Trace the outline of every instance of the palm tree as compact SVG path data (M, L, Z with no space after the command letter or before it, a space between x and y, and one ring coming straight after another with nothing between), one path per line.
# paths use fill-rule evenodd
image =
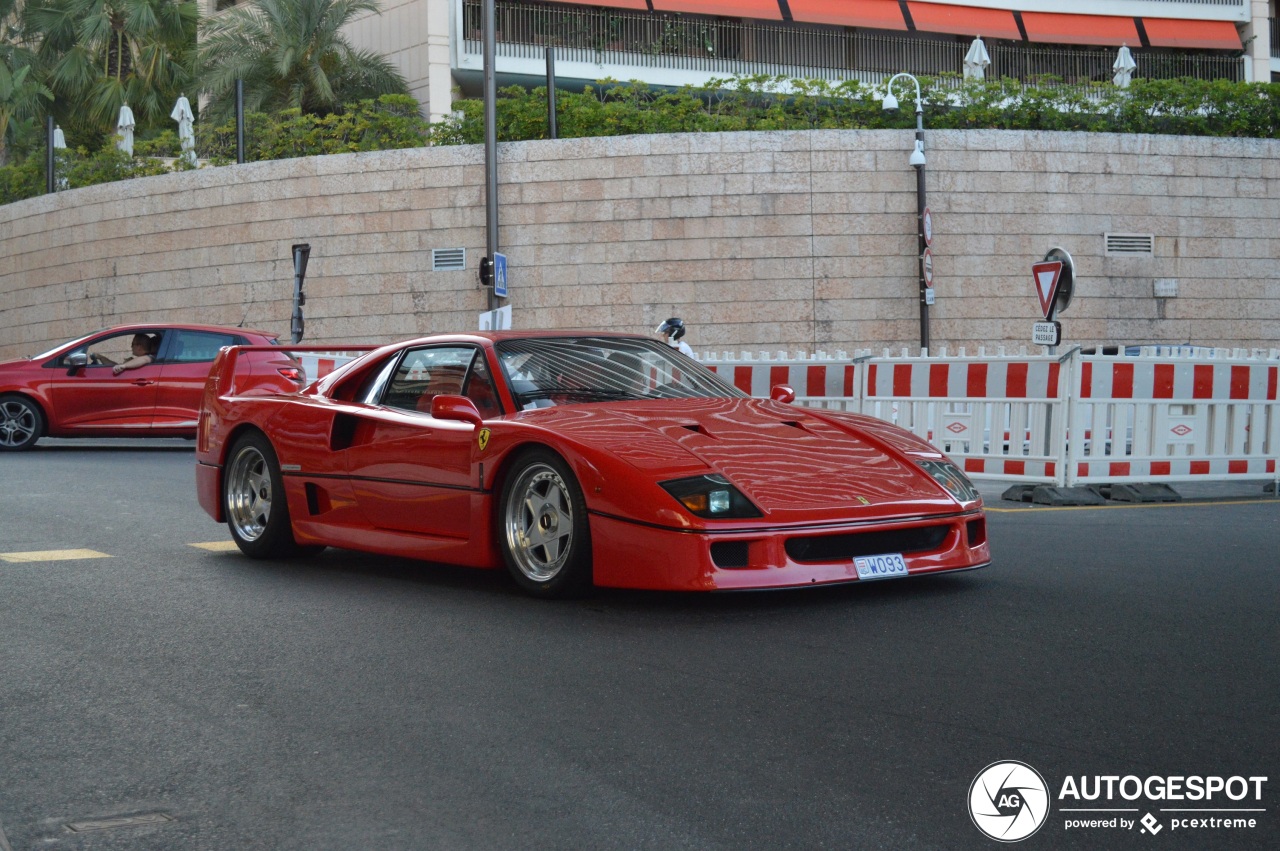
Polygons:
M22 43L21 14L22 8L18 0L0 0L0 167L8 163L9 140L14 120L34 119L40 111L53 97L52 92L40 82L37 70L37 59L34 53Z
M57 97L64 125L99 131L113 128L121 105L128 102L142 125L166 118L177 96L192 82L190 70L198 13L194 0L27 0L24 18L33 41L37 42L37 55L47 69L47 83Z
M362 12L379 12L377 0L259 0L251 4L236 7L205 22L199 51L203 92L210 97L204 114L218 120L233 115L235 80L244 80L246 111L276 111L295 107L318 116L340 110L343 103L386 94L408 94L403 76L380 54L354 49L342 34L341 28Z

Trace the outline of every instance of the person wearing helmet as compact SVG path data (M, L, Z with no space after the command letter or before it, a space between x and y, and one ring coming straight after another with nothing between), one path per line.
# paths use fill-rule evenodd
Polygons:
M656 334L664 336L666 343L670 346L678 349L681 353L693 357L693 349L682 339L686 332L686 327L682 319L676 317L672 317L663 322L655 331Z

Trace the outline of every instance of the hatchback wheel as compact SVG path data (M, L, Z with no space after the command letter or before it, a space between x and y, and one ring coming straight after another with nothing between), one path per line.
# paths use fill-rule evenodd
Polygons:
M13 395L0 396L0 451L22 451L30 449L34 446L44 431L44 416L38 405L23 396Z

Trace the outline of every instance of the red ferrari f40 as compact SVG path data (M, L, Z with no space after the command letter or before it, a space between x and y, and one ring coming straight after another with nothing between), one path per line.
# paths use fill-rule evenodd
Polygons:
M204 390L197 441L197 489L200 503L251 557L282 556L332 546L442 563L508 570L520 587L540 597L580 594L593 586L694 591L787 588L906 577L983 567L991 561L982 501L964 474L934 447L893 424L867 417L788 404L795 394L779 386L770 400L749 398L694 360L655 339L603 333L497 332L428 337L372 350L298 392L262 392L241 366L259 347L232 347L217 356Z

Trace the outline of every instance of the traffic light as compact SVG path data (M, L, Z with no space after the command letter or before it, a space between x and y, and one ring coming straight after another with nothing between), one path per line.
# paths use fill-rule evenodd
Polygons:
M482 287L491 287L493 284L493 261L486 256L481 258L479 268L479 279Z
M296 343L300 342L305 332L305 323L302 308L306 300L303 288L310 249L310 244L293 244L292 249L294 264L294 290L293 307L291 317L291 342Z

